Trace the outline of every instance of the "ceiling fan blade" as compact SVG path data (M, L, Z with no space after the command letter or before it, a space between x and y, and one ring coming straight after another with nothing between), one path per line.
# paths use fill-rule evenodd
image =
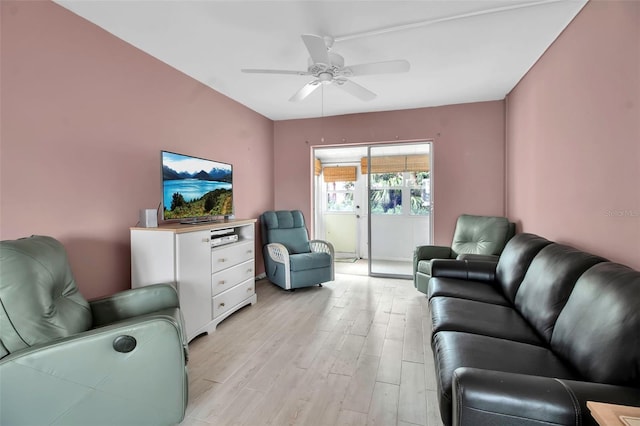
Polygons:
M347 79L337 79L333 81L335 81L336 85L352 95L364 101L370 101L374 99L377 95L362 86Z
M268 69L241 69L242 72L247 73L273 74L299 75L309 75L311 74L307 71L282 70Z
M321 81L316 79L308 83L304 86L289 99L289 101L294 102L300 101L308 96L322 85Z
M352 76L372 75L376 74L395 73L408 72L410 68L410 63L405 60L393 60L389 61L352 65L344 68L343 75Z
M308 34L304 34L301 36L314 63L321 63L327 65L331 64L324 38L316 35Z

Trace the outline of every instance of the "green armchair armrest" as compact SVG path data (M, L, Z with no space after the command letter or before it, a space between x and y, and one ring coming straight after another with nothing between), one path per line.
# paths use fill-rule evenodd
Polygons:
M185 353L185 357L188 361L188 342L184 327L184 319L182 313L179 309L179 301L177 291L171 284L161 283L124 291L102 298L89 301L93 319L93 327L99 327L120 321L169 309L175 309L176 320L181 324L180 331L181 340Z
M178 308L179 304L178 295L174 287L169 284L156 284L135 289L127 290L117 293L111 296L106 297L89 301L93 319L93 327L99 327L104 325L169 308Z
M87 424L87 419L93 417L92 413L109 413L108 424L167 425L179 423L183 417L188 395L188 385L185 370L185 354L178 342L182 339L179 309L166 309L156 313L127 320L14 352L0 360L0 424L35 425L62 424L66 425ZM128 352L120 352L115 348L117 339L123 336L135 339L135 346Z

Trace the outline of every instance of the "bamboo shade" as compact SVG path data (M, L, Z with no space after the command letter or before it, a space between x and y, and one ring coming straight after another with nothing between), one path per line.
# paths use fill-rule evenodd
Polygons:
M324 182L343 182L356 181L356 166L343 166L341 167L324 167L323 170Z
M422 155L406 155L406 171L420 172L423 171L429 171L429 155L426 154Z
M371 157L371 173L390 173L395 172L404 171L405 167L405 156L386 156L382 157ZM361 160L361 166L363 173L368 173L368 157L363 157Z
M317 158L315 158L314 161L314 170L315 176L319 176L321 173L322 169L322 165L321 161Z
M426 155L409 155L374 157L371 160L371 173L392 173L408 171L429 171L429 156L425 154ZM364 174L368 173L368 157L361 157L361 165L362 173Z

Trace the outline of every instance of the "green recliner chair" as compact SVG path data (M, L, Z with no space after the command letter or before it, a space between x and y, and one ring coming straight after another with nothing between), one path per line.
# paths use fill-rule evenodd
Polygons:
M458 218L451 247L428 245L416 247L414 252L413 267L414 285L420 292L427 293L428 282L431 277L431 259L464 259L497 262L499 256L507 243L515 233L515 224L510 222L505 217L489 216L479 216L463 214Z
M0 242L0 425L172 425L180 422L184 417L188 396L188 385L186 368L187 350L177 293L170 284L159 284L123 292L88 303L79 292L70 268L65 250L61 243L51 237L34 236L17 240Z
M267 278L273 283L287 290L294 290L298 288L315 285L334 280L334 250L332 244L323 240L309 240L302 212L298 210L290 211L267 211L260 216L260 220L263 244L263 254Z

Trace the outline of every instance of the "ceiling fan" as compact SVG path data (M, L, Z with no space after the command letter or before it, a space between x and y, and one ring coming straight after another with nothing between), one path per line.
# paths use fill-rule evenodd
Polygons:
M289 101L301 101L324 84L333 84L365 102L372 100L378 95L364 87L348 79L348 77L379 74L408 72L410 68L409 62L405 60L395 60L344 66L344 58L340 55L329 50L333 44L333 38L309 34L305 34L301 36L310 56L307 71L301 71L265 69L242 69L241 71L247 73L278 74L284 74L306 76L311 76L315 78L305 85L291 97Z

